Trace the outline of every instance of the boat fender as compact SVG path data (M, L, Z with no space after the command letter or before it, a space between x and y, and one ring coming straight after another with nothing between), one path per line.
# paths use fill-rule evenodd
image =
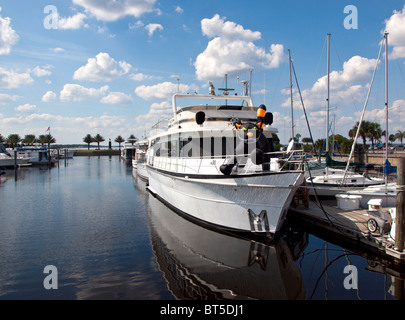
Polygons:
M205 113L202 111L200 111L196 113L196 122L198 125L202 125L205 121Z
M232 171L234 164L224 164L220 166L220 171L225 175L230 175Z
M257 112L257 116L258 120L260 118L264 118L265 116L266 110L266 106L263 104L261 104L258 109Z
M264 119L264 123L267 125L271 125L273 122L273 114L271 112L267 112L265 115Z

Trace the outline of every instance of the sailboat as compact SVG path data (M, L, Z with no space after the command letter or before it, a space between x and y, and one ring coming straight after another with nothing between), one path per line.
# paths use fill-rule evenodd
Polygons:
M388 159L388 33L386 32L384 33L385 53L385 98L386 120L386 138L385 136L386 144L385 152L384 184L380 184L375 186L371 186L357 190L351 190L346 193L352 195L361 196L360 205L363 209L368 207L368 202L372 199L381 199L383 207L396 207L396 183L388 183L388 175L394 171Z
M384 183L384 179L373 178L354 172L347 172L347 170L330 168L327 164L323 171L312 174L310 168L308 171L306 181L310 187L310 195L323 196L335 196L336 194L373 185L380 185ZM328 45L327 62L327 91L326 124L326 157L331 162L329 154L329 108L330 98L329 100L330 92L330 38L331 34L327 34ZM350 156L347 163L347 169L350 163ZM352 147L354 148L355 141Z

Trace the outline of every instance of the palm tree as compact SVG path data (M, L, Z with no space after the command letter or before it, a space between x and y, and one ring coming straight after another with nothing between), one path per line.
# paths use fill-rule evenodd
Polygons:
M318 151L319 149L319 154L321 154L323 146L324 146L325 142L326 139L319 139L315 141L315 147Z
M389 141L392 143L396 140L396 136L394 134L390 134L389 137Z
M395 135L395 138L396 140L400 140L402 145L402 142L405 137L405 131L401 131L399 129Z
M26 136L22 139L22 143L30 145L33 145L34 144L36 140L36 136L32 134L27 134L29 135L24 135Z
M131 144L132 146L137 140L137 139L132 133L127 139Z
M7 137L6 141L12 148L16 147L19 142L21 141L21 137L17 134L11 134Z
M374 122L370 122L367 129L368 129L366 135L371 141L371 148L374 149L374 140L379 140L382 136L382 131L379 123Z
M42 145L46 144L48 145L48 149L50 149L50 144L56 142L56 140L52 135L48 134L44 135L39 135L39 136L37 140Z
M352 140L355 138L357 131L357 130L354 126L353 128L349 130L348 135Z
M96 134L93 139L94 139L94 143L95 141L98 145L98 150L100 150L100 142L101 142L105 141L104 136L103 138L100 134Z
M93 137L89 134L88 134L83 138L83 142L87 143L88 145L88 150L90 150L90 144L93 142L95 142Z
M369 130L370 126L370 122L368 121L363 121L360 128L359 134L363 141L363 149L365 149L366 144L367 134ZM357 122L355 126L349 131L349 135L351 138L354 130L354 133L353 138L354 138L357 132L359 126L359 122Z
M119 150L121 146L121 142L122 143L126 140L122 138L123 137L119 135L114 141L118 143L119 143Z

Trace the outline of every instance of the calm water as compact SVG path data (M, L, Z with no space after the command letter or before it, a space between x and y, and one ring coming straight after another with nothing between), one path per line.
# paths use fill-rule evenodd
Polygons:
M132 299L155 300L190 299L331 299L390 299L400 298L394 289L397 280L395 271L374 257L362 257L346 249L318 238L305 231L292 228L274 245L269 246L216 233L193 224L175 214L146 192L144 183L137 178L131 167L116 157L76 157L51 169L31 168L21 169L15 182L13 170L2 176L0 191L0 299ZM44 289L45 277L55 276L56 272L44 273L44 268L49 265L56 266L58 289ZM352 288L356 283L344 269L350 263L358 272L357 290Z

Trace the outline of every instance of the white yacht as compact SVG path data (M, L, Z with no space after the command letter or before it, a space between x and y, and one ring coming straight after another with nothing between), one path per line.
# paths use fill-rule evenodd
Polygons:
M136 150L136 146L134 145L135 139L128 139L126 145L125 143L123 147L121 150L121 157L124 161L128 161L129 163L134 159Z
M273 151L272 133L279 131L271 126L272 114L266 111L264 106L254 107L251 98L245 95L241 96L215 95L212 83L209 95L174 95L172 101L173 117L169 122L167 131L149 137L150 142L147 159L147 166L150 192L175 211L204 225L228 231L271 238L279 231L296 190L305 181L302 170L286 169L282 162ZM180 100L193 99L200 104L178 106L176 103Z
M15 165L20 166L28 165L28 163L29 159L27 157L19 156L17 154L17 158L15 158L14 154L14 150L13 150L9 148L5 148L4 145L0 144L0 168L5 168L3 169L9 168L13 168Z
M49 148L43 147L29 146L31 147L26 147L16 148L18 157L28 158L28 163L29 163L34 166L47 165L53 165L58 161L54 159L50 156Z
M149 142L148 140L142 140L137 142L136 141L135 147L136 149L132 163L133 168L137 170L138 175L142 180L146 181L148 180L146 166L146 158Z

